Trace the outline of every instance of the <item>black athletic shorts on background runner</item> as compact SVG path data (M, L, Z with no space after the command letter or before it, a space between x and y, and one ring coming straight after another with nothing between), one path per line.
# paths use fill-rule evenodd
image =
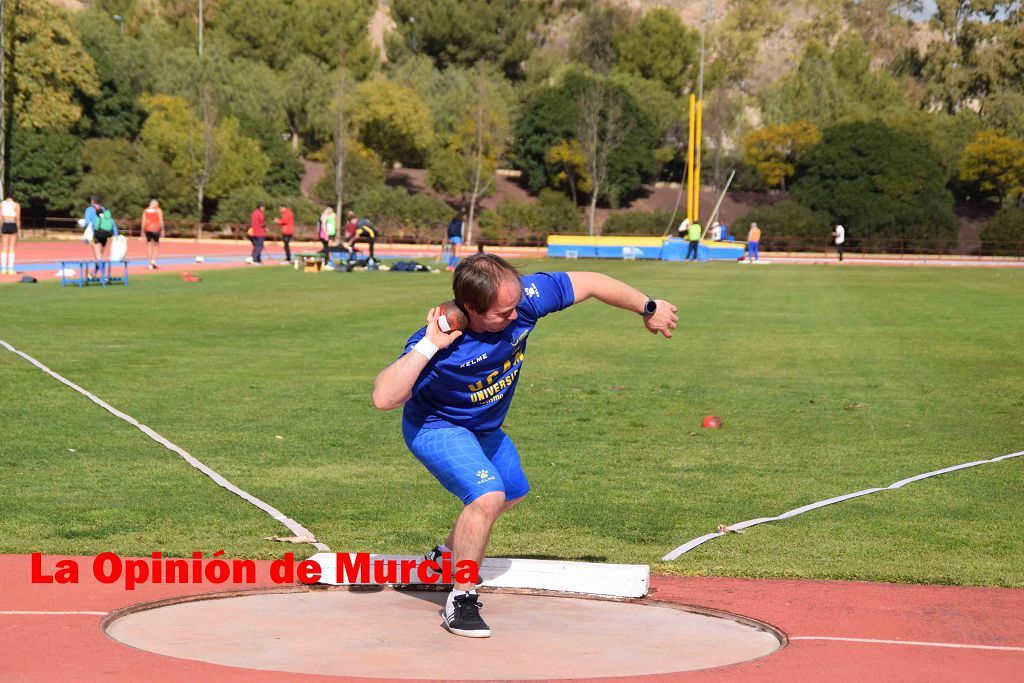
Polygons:
M13 222L3 222L2 226L0 226L0 234L17 234L17 224Z
M94 230L93 236L92 243L101 245L101 247L105 247L109 238L110 239L113 235L113 233L109 231L98 230Z
M147 242L160 242L160 232L153 232L145 231L145 237Z

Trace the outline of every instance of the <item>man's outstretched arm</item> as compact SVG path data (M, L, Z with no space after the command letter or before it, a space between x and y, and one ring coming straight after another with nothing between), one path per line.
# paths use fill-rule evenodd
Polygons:
M428 312L425 336L407 353L381 371L375 379L372 398L374 406L381 410L392 410L401 406L411 397L413 388L430 359L438 350L448 347L462 335L461 330L449 334L441 331L436 322L440 316L440 308L433 308Z
M648 296L639 290L623 282L600 273L590 272L569 272L568 276L573 286L576 304L593 297L609 305L638 313L643 313ZM664 300L655 300L657 308L653 314L644 317L644 324L652 334L660 333L669 339L678 322L677 307Z

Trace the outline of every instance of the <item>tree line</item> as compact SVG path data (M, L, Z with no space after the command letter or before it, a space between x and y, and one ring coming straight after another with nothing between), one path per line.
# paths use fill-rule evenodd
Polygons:
M300 221L314 221L321 204L350 205L388 224L425 228L444 225L454 204L478 213L479 200L494 193L497 168L516 168L534 201L507 203L470 221L485 234L591 230L596 208L627 205L646 183L685 180L687 97L697 86L700 34L675 11L651 2L639 9L613 2L569 0L390 0L386 16L377 0L205 0L201 22L197 0L100 0L75 13L44 0L4 2L5 183L32 215L76 212L89 194L100 194L118 215L137 216L151 196L159 197L169 218L242 222L257 200L292 204ZM719 187L730 170L738 170L735 188L773 193L784 200L759 220L795 234L839 219L860 235L945 237L956 232L955 203L972 201L998 209L1001 234L1014 236L1024 194L1024 15L1020 2L940 0L928 24L905 18L915 3L901 0L805 0L797 13L769 0L729 0L706 32L703 178ZM386 171L396 165L425 168L428 185L448 199L448 204L385 185ZM308 197L302 195L303 160L322 162L329 171ZM370 42L370 21L387 24L382 49ZM762 66L774 58L780 67L766 77Z

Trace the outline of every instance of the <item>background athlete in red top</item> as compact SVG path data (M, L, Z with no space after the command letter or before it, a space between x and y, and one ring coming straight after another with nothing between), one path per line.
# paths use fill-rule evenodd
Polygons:
M294 234L294 216L291 209L283 205L279 206L280 216L274 220L280 226L282 239L285 251L285 262L290 264L291 260L290 243Z
M147 247L147 260L149 264L149 269L153 270L157 269L156 263L159 246L159 241L164 228L163 214L157 199L152 199L143 213L142 220L142 231L140 235L140 240L145 239Z
M248 262L254 264L262 264L261 255L266 234L264 203L260 202L255 210L251 213L249 232L253 247L251 256Z

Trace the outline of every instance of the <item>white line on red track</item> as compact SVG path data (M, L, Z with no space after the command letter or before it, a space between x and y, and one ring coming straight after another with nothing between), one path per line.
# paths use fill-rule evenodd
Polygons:
M11 611L0 611L0 615L8 616L27 615L105 615L109 612L89 611L21 611L13 610Z
M832 641L877 644L885 644L964 649L990 650L1001 651L1024 652L1024 647L1008 646L1000 646L973 644L942 643L938 642L910 641L843 637L819 636L789 636L789 641Z

